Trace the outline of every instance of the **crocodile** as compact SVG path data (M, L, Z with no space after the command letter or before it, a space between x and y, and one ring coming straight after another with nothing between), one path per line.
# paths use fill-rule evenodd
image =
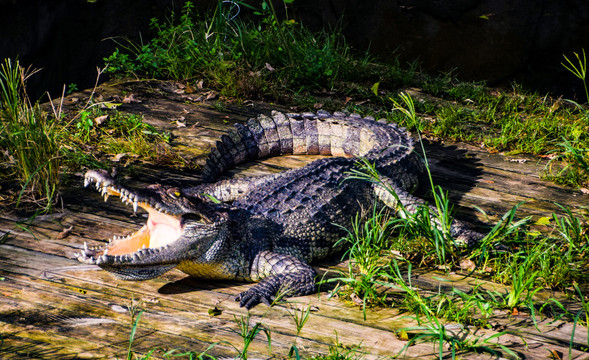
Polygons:
M289 114L273 111L270 116L260 115L224 134L211 150L202 171L202 182L183 188L158 184L136 189L122 185L104 170L89 170L85 175L85 187L94 184L106 199L111 195L117 196L136 211L142 207L148 214L147 223L135 233L121 238L115 237L104 247L87 247L74 255L83 263L94 264L124 280L147 280L157 277L174 268L194 277L206 279L227 279L257 283L235 297L242 307L249 309L260 303L271 304L277 295L298 296L316 292L316 273L310 264L342 251L344 242L338 242L350 227L355 216L367 217L375 206L387 206L400 215L416 210L424 201L411 195L424 171L424 163L415 151L413 138L406 130L393 123L353 114L320 112L315 113ZM217 180L225 171L240 163L287 154L329 155L303 167L265 176ZM380 182L372 182L348 176L360 159L373 164L380 175ZM452 235L469 243L480 239L481 235L467 228L462 222L455 220L451 227Z

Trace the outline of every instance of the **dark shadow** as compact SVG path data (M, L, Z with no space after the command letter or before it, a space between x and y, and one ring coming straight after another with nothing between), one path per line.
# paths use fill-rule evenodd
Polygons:
M158 289L158 293L168 295L189 293L204 290L213 290L223 288L227 288L238 285L243 284L235 281L215 280L207 280L188 276L181 279L164 285Z
M59 347L54 347L50 344L42 341L32 340L18 336L18 333L3 333L1 337L0 348L0 359L16 359L14 360L23 359L61 360L74 360L83 359L74 353L70 353L63 346ZM12 342L20 342L17 344L12 344Z
M471 208L465 208L457 205L464 195L476 186L477 180L483 175L482 165L477 157L475 153L459 147L455 145L446 145L424 141L424 145L431 171L434 185L438 185L448 192L450 203L453 207L459 219L481 225ZM431 187L426 174L421 180L419 189L415 193L415 195L426 200L431 203L433 199L431 192ZM415 150L422 156L421 150L418 145Z

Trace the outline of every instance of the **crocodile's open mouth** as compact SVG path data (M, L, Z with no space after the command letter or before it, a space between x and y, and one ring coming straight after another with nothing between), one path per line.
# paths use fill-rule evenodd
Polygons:
M169 213L156 201L147 196L142 196L135 192L117 185L109 175L101 171L94 170L86 173L85 186L95 184L96 188L104 197L106 202L109 196L118 196L124 204L132 206L135 212L140 208L148 213L147 221L138 231L126 236L114 236L106 246L98 247L88 247L85 242L83 250L76 255L82 262L95 264L114 263L142 260L147 257L163 250L180 238L183 232L183 219L182 215Z
M176 241L182 235L182 217L179 215L172 215L156 209L147 203L132 199L128 196L125 196L115 188L109 186L107 189L107 194L121 197L122 201L128 205L132 205L135 211L139 208L143 209L149 214L146 223L137 231L129 235L122 237L114 236L108 246L106 247L105 252L111 255L121 255L133 253L146 248L158 248L163 247Z

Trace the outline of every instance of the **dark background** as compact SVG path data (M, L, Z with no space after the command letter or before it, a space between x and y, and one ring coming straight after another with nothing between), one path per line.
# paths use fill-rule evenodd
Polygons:
M534 91L573 98L582 93L582 83L562 67L563 53L570 57L584 48L589 50L589 2L582 0L454 0L295 0L289 7L289 14L313 30L341 26L348 42L361 51L368 47L373 54L386 58L397 56L404 63L417 60L425 72L436 74L452 70L452 75L462 80L482 80L493 86L506 86L515 81ZM47 90L56 98L65 84L75 83L80 89L92 86L96 78L96 66L103 66L103 58L111 54L116 46L112 37L138 39L140 33L145 40L149 35L148 27L151 17L166 18L172 9L180 10L184 2L167 0L98 0L91 2L80 0L0 0L0 59L18 57L23 65L44 69L28 81L30 97L37 98ZM195 1L199 13L216 4L215 0ZM282 2L275 1L276 10L283 9ZM240 16L249 16L245 9ZM259 7L259 1L250 3Z

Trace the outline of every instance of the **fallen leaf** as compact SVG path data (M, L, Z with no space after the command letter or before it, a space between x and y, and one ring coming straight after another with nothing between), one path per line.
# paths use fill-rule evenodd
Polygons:
M133 94L129 94L123 98L122 102L126 104L133 103L139 103L142 101L137 99L136 99Z
M580 189L581 193L585 194L589 194L589 189L585 188L580 188L579 191Z
M196 85L197 88L199 89L203 89L203 85L204 83L202 79L198 81Z
M188 83L185 88L184 91L184 93L188 94L192 94L192 93L196 92L196 89Z
M56 239L63 239L69 236L72 230L73 230L73 226L68 227L70 228L66 228L61 231L56 237Z
M275 71L275 70L269 63L265 63L265 68L271 72Z
M380 83L380 81L375 83L374 83L371 88L371 90L375 96L378 96L378 91Z
M104 102L100 104L101 108L106 108L114 110L115 109L120 105L121 105L121 103L105 102Z
M213 91L210 91L206 96L206 100L210 100L215 99L218 97L217 93Z
M512 311L511 315L514 316L518 316L519 314L519 312L517 308L513 308Z
M94 121L95 125L98 126L105 122L107 120L108 116L108 113L107 115L103 115L95 118Z
M113 163L114 162L118 162L124 157L129 154L125 153L120 153L116 155L112 158Z
M476 264L470 259L464 259L460 261L459 265L461 269L470 271L474 271L476 267Z
M350 97L346 97L345 100L345 104L346 104L353 99Z
M178 128L181 128L186 127L186 123L182 122L178 120L176 120L176 124Z
M545 226L550 225L551 219L550 217L540 217L535 223L535 225L543 225Z
M214 308L215 309L209 309L208 312L209 316L218 316L222 314L222 310L218 309L216 305Z
M362 300L359 296L354 293L353 292L350 296L350 298L354 304L359 305L357 306L361 306L363 305L363 301Z
M404 341L408 341L409 339L408 333L404 330L400 330L396 332L396 336L398 340Z
M151 298L141 298L141 300L145 302L152 303L156 304L160 302L159 301L158 299L154 297L149 297Z
M478 182L490 184L494 184L496 182L492 180L481 180Z
M563 355L562 353L554 349L547 349L549 352L548 358L554 360L561 360L563 359L562 355Z
M323 106L323 104L321 103L315 103L314 105L314 109L318 110L322 108Z

